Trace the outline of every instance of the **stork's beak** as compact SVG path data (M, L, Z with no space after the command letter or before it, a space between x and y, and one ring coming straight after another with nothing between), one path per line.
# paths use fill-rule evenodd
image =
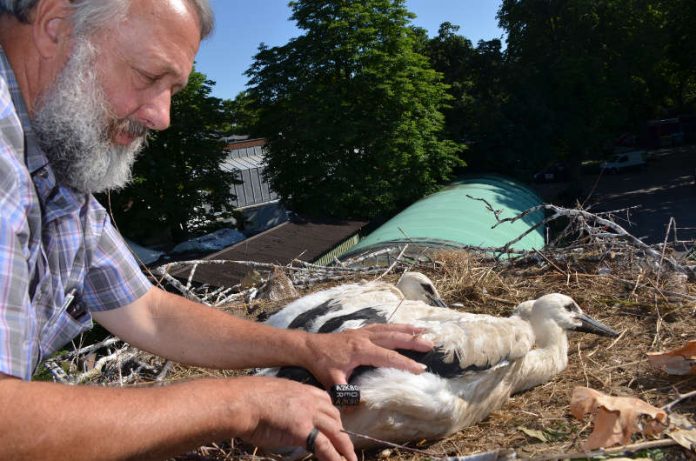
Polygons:
M590 317L585 314L579 314L576 318L581 321L581 325L575 328L575 331L584 332L602 336L615 337L619 336L619 333L614 330L601 322Z
M445 304L443 300L437 296L427 295L428 300L429 300L431 305L439 307L448 308L447 304Z

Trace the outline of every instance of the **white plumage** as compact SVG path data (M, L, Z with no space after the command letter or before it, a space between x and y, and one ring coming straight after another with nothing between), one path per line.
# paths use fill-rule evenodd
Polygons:
M606 335L616 335L613 330L587 317L570 297L557 293L522 303L513 316L506 318L460 312L430 305L423 301L405 298L401 290L381 281L339 286L312 294L295 301L271 317L266 323L283 328L300 328L314 332L328 332L360 327L372 323L406 323L427 329L423 336L436 344L436 348L429 353L401 352L429 366L427 372L417 375L399 370L366 368L356 370L350 382L361 388L361 405L342 414L344 429L391 442L441 438L479 421L504 404L510 395L548 381L567 366L567 330L580 330ZM307 371L296 368L264 369L262 373L313 382ZM418 286L424 276L408 276L403 284ZM359 438L353 440L357 448L373 445L369 440ZM418 299L417 288L409 297Z
M422 273L416 272L405 272L398 281L396 285L380 281L374 281L341 285L308 295L294 301L268 319L267 323L280 328L301 328L312 332L311 326L302 323L304 318L317 323L320 319L323 324L328 320L371 307L377 308L379 312L388 314L386 323L400 323L401 309L395 309L393 319L391 311L387 312L390 307L395 308L404 300L420 301L427 305L446 307L432 281ZM340 329L355 328L374 322L365 322L365 318L353 323L347 323ZM328 303L331 307L331 312L323 312L329 308Z

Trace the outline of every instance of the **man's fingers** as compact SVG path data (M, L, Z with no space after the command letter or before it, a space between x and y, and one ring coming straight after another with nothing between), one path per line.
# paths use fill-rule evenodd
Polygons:
M320 431L315 442L315 453L321 460L335 460L340 461L342 457L349 461L357 461L353 445L348 435L342 431L342 427L339 419L330 418L328 419L317 420L317 427Z
M314 386L306 385L304 386L306 387L305 391L313 395L316 399L325 401L323 403L332 403L329 394L325 391Z
M419 374L425 371L427 367L420 363L406 357L393 350L385 350L385 352L382 356L375 359L371 364L372 366L379 367L395 368L411 372L412 373Z
M419 336L397 331L377 331L372 333L371 339L373 343L385 348L392 349L404 349L422 352L427 352L433 349L434 345L432 341L426 339Z
M348 377L353 371L354 367L347 369L341 369L335 368L328 370L328 375L316 376L327 391L334 385L347 384Z
M341 456L337 450L333 445L329 439L320 431L317 435L314 443L313 452L317 458L323 461L341 461Z
M370 324L362 329L373 331L389 331L400 332L409 334L414 335L418 335L423 333L427 331L427 329L413 326L406 324L397 323L393 324Z

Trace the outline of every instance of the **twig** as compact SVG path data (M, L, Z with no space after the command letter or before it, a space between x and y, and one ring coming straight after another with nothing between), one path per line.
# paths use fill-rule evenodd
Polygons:
M163 382L166 377L166 376L173 366L173 362L169 360L167 360L163 366L161 370L155 379L156 382Z
M48 361L44 362L44 367L46 367L53 377L55 382L56 381L63 384L69 384L71 381L69 376L53 359Z
M626 363L616 365L604 368L603 367L603 371L614 370L612 369L622 368L630 366L637 365L643 363L647 361L647 359L642 359L640 360L634 361Z
M88 354L97 350L111 346L121 341L121 339L111 336L102 341L71 351L62 353L51 358L51 360L58 360L68 358L72 358Z
M191 288L194 275L197 269L199 264L197 263L192 266L187 282L186 287L187 290L190 290Z
M77 376L72 380L74 384L80 384L90 380L101 374L103 367L109 362L119 360L125 361L129 360L136 355L137 352L133 351L128 353L125 352L129 347L126 343L122 348L113 353L98 360L92 369Z
M659 286L660 279L662 271L662 264L665 256L665 252L667 247L667 242L669 237L669 233L672 227L674 220L672 216L669 221L667 229L662 247L662 251L659 264L658 265L658 272L656 278L656 285Z
M434 454L434 453L409 447L402 445L382 440L366 435L353 432L345 429L341 429L341 431L351 436L368 440L384 445L394 448L402 449L408 451L430 457L444 457L444 454Z
M625 454L633 453L637 451L655 448L660 448L678 445L677 442L671 439L661 439L628 445L611 449L603 449L592 451L547 455L530 458L526 461L550 461L570 459L582 459L600 457L604 457L608 455Z
M605 350L608 350L615 346L623 337L624 335L628 330L629 329L624 329L620 334Z
M586 387L590 387L588 374L586 368L582 355L581 347L580 343L577 344L578 352L578 359L579 359L586 382Z
M391 272L396 265L400 262L403 256L408 248L408 244L406 244L401 251L394 262L380 275L374 280L380 280L390 272Z
M673 407L684 400L691 398L696 396L696 390L692 391L685 394L679 394L677 399L676 399L669 403L663 406L662 409L666 411L666 412L670 412L672 408Z
M538 250L534 249L534 251L552 266L556 270L561 274L564 275L568 275L567 271L564 271L561 269L553 262L550 259L540 252Z

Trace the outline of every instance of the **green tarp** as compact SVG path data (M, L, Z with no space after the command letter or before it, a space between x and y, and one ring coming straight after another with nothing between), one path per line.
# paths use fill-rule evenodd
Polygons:
M484 199L496 210L501 210L500 219L516 216L526 210L542 203L541 199L530 189L517 182L500 177L486 176L459 181L413 204L370 234L351 250L350 254L362 253L366 250L386 246L391 243L412 241L424 244L461 246L500 247L513 240L544 219L544 211L538 211L512 223L504 223L492 228L496 223L495 217L482 201L475 199ZM510 247L517 250L541 249L544 245L544 228L541 226Z

